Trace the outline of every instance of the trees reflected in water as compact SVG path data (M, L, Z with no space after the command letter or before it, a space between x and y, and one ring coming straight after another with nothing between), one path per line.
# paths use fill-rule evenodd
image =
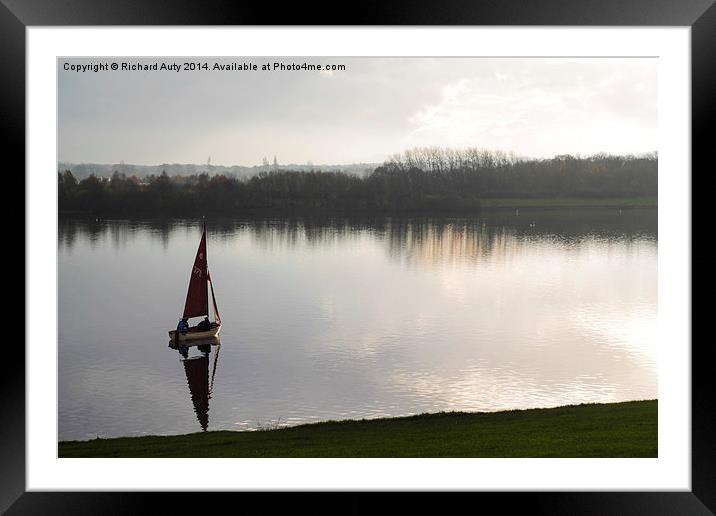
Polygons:
M391 258L423 262L439 262L459 260L476 260L507 252L522 245L540 243L547 245L577 246L585 240L598 239L629 241L635 239L657 240L657 209L602 209L495 211L478 217L460 218L418 218L310 217L249 220L245 219L220 219L207 221L210 239L229 240L247 236L256 247L270 251L300 247L317 247L357 243L367 239L383 246ZM114 220L61 218L59 225L59 245L70 251L79 238L93 245L100 241L110 241L116 250L129 246L140 234L158 239L166 249L175 234L200 231L201 221L196 219Z

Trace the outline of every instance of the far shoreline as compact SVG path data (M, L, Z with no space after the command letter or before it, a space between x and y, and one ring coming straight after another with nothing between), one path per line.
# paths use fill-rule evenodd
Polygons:
M168 213L136 212L129 214L124 211L96 211L58 210L58 216L70 218L99 217L108 219L123 218L195 218L205 216L226 218L231 217L308 216L365 216L384 217L407 216L421 217L442 216L474 216L484 212L521 209L526 210L601 209L658 209L658 197L618 197L596 198L570 197L553 198L480 198L471 203L462 203L451 208L443 206L429 209L411 210L341 209L318 209L300 208L294 209L264 208L242 208L229 212L213 212L202 214L191 212L174 212Z

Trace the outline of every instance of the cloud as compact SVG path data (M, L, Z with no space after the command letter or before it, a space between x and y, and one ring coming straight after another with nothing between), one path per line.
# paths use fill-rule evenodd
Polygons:
M474 146L512 151L522 155L547 156L564 153L641 152L656 149L656 83L655 70L634 68L628 62L617 66L600 62L589 64L568 62L560 64L555 63L538 71L525 69L521 66L508 66L501 72L457 80L442 86L438 102L424 104L407 119L412 128L405 140L405 146L444 146L459 147Z

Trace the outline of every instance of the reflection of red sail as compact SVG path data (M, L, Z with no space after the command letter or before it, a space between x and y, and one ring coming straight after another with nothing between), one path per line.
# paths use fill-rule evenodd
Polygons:
M208 356L201 356L188 359L183 361L186 376L195 412L202 429L206 432L208 425L208 420L209 400L210 396L209 389L209 361Z
M208 272L206 250L206 229L205 226L192 270L190 280L184 311L183 317L188 318L208 315L209 311L208 302L207 274Z

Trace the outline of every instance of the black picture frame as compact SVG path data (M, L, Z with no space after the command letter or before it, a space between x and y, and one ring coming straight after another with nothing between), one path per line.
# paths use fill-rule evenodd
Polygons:
M0 86L0 124L7 155L11 157L14 170L25 170L25 29L29 26L147 25L457 25L598 26L687 26L691 28L692 141L692 170L706 167L706 152L714 146L708 131L716 120L716 0L499 0L438 2L421 0L391 2L365 1L349 5L289 3L279 6L267 2L261 5L228 1L54 0L0 0ZM499 503L501 512L528 507L530 511L556 514L710 514L716 511L716 428L713 423L714 389L706 341L694 341L692 347L692 491L685 492L583 492L478 493L478 499ZM23 352L21 362L1 376L3 417L0 426L0 456L2 471L0 483L0 509L10 514L65 514L145 512L160 494L146 493L99 493L25 492L25 369ZM170 497L162 496L163 513L172 512L172 505L184 511L207 509L202 497L174 493ZM220 499L230 495L213 493Z

